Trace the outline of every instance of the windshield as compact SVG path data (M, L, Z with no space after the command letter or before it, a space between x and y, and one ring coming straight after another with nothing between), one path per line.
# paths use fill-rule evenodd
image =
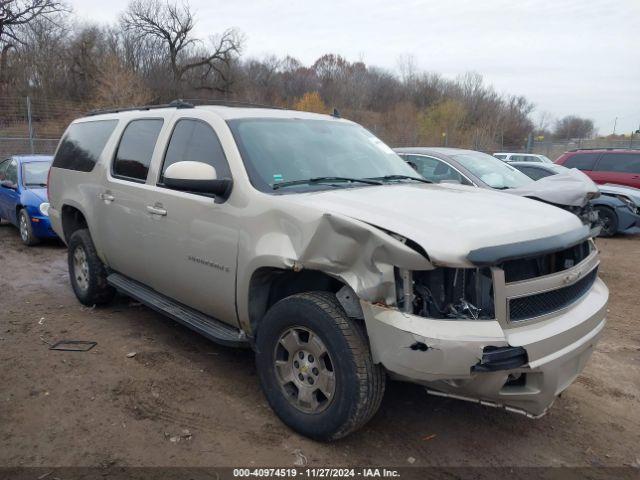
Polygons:
M270 192L280 183L292 187L285 189L294 191L340 187L345 188L353 186L363 187L380 182L363 183L355 181L337 183L333 181L292 184L297 181L330 177L334 179L362 179L391 176L420 176L385 144L361 126L350 123L326 120L290 119L237 119L228 122L239 147L252 184L261 191ZM412 181L408 179L398 179L395 181Z
M52 161L40 161L38 162L23 163L23 183L25 187L46 187L48 174Z
M534 181L524 174L500 160L490 155L479 152L470 152L468 153L453 155L452 157L473 174L490 187L498 189L506 189L519 187Z

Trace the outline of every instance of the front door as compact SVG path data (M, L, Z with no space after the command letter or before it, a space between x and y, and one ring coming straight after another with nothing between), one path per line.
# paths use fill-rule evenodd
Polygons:
M16 207L19 202L20 195L17 190L18 188L18 165L16 159L8 159L0 164L0 182L6 182L5 186L0 186L0 217L5 219L16 225L18 224Z
M217 135L209 123L197 118L182 118L175 123L164 158L159 167L158 182L149 198L150 236L148 243L148 265L153 289L202 312L232 325L237 325L235 302L236 261L238 244L238 232L234 208L227 202L220 203L211 197L168 189L163 186L163 175L169 165L179 161L195 161L210 164L216 169L218 178L231 178L225 155Z

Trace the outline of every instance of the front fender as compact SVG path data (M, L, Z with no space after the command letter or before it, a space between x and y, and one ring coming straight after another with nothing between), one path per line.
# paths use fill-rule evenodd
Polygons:
M278 230L267 232L254 239L247 236L240 243L250 246L240 248L237 285L237 304L240 323L248 330L250 324L248 307L251 278L258 269L267 267L298 271L302 269L319 271L338 279L350 287L362 300L395 304L395 286L394 267L416 270L425 270L435 268L426 257L397 238L373 226L349 217L333 214L324 214L311 222L288 222L282 218L273 220L270 225L286 226Z

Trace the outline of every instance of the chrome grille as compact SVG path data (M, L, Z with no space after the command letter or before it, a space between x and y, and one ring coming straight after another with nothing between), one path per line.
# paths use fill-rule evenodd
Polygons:
M532 295L509 299L508 304L508 315L511 321L520 321L537 317L558 311L572 304L587 293L597 278L597 268L595 268L582 278L573 284L562 288Z

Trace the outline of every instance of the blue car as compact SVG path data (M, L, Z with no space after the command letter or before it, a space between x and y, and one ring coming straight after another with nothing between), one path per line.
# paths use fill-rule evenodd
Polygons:
M26 245L31 246L46 238L58 238L51 227L48 215L49 205L47 195L47 182L48 174L53 158L52 156L36 155L29 156L13 156L4 160L0 161L0 220L5 219L19 228L21 240Z
M617 185L598 185L601 196L590 201L594 209L599 215L601 230L600 236L609 237L618 233L627 234L635 234L640 233L640 189ZM564 166L556 164L521 162L510 162L509 164L522 172L534 180L557 174L567 170Z

